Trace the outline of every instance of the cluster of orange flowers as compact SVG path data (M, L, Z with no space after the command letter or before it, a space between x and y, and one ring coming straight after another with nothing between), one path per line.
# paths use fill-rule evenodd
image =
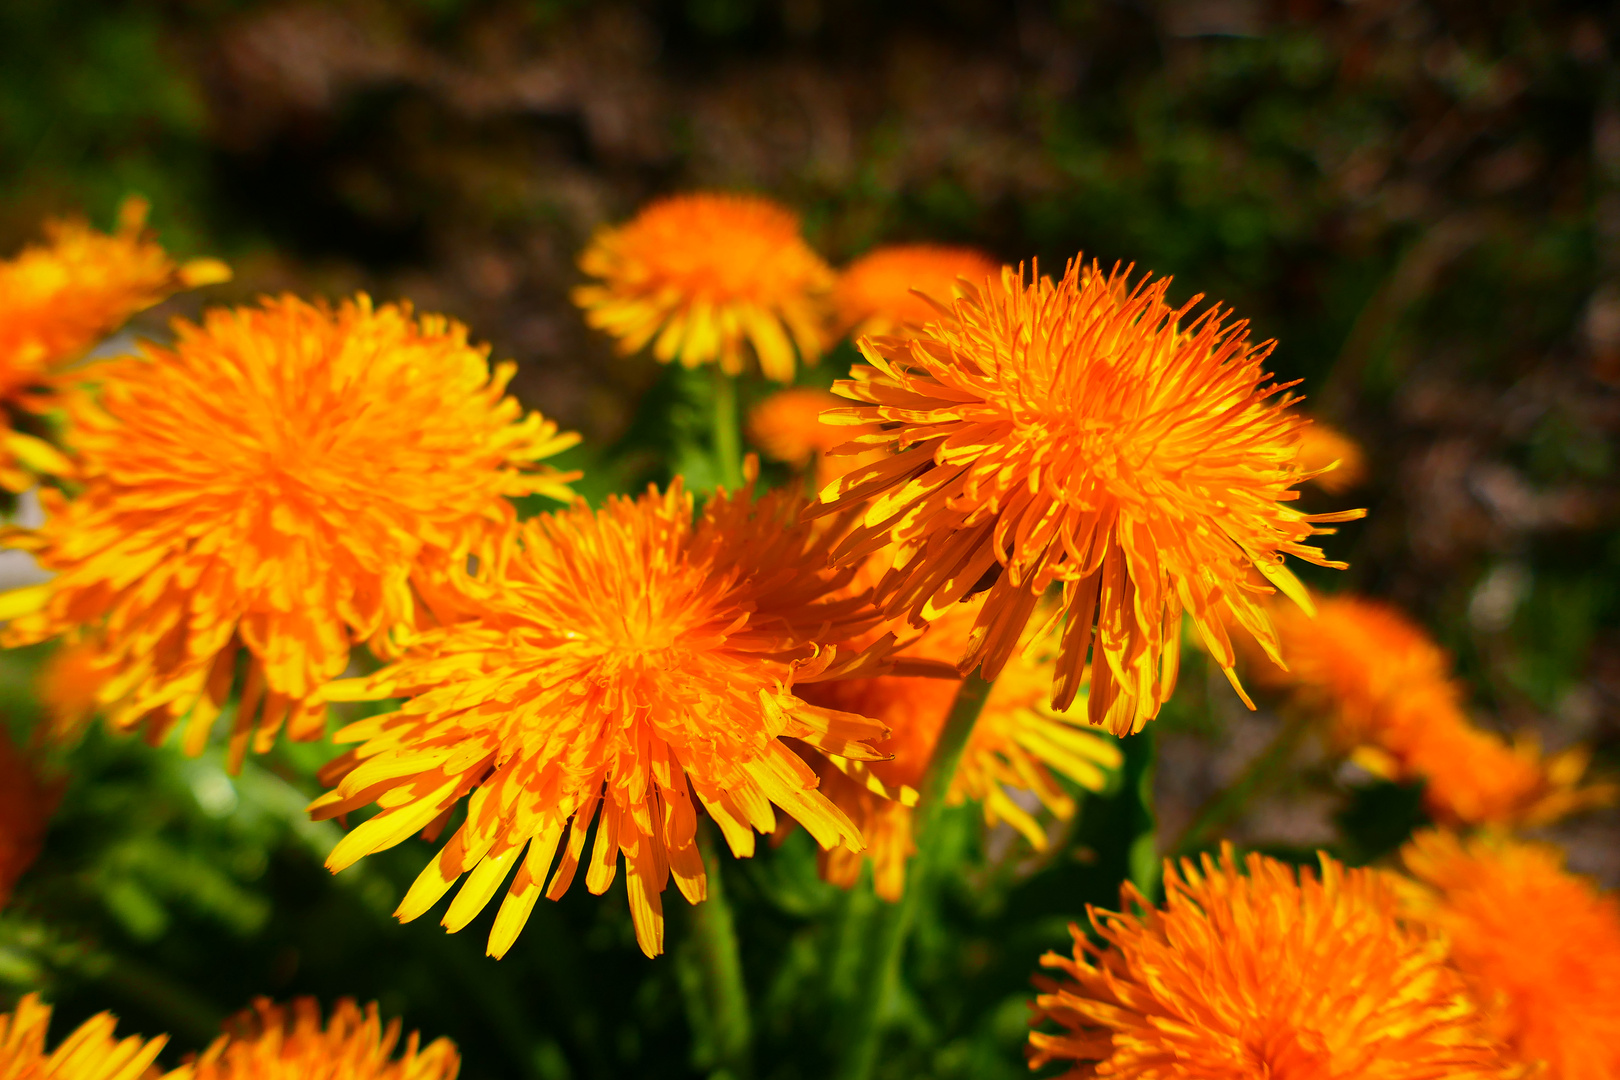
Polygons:
M1305 426L1267 378L1242 323L1165 304L1166 284L1072 265L1060 280L1021 274L968 250L919 248L881 250L835 276L801 239L794 215L762 199L700 195L658 202L625 227L602 231L580 261L594 281L576 295L593 323L662 359L740 370L746 341L766 375L785 380L836 332L857 330L871 366L840 385L856 466L831 482L816 505L788 492L716 494L698 516L681 486L517 522L510 498L536 493L567 501L570 477L540 463L574 441L503 394L511 365L494 368L458 323L360 297L330 307L285 296L175 324L176 340L101 363L60 395L71 484L45 492L46 524L7 535L55 576L0 598L9 644L66 638L77 671L62 725L91 709L155 742L179 726L185 751L199 754L234 696L227 760L324 733L328 701L406 697L398 711L349 725L336 738L356 745L322 773L334 790L311 808L318 817L378 807L330 856L334 871L420 831L436 832L464 799L468 815L401 904L400 918L420 916L465 876L444 922L457 930L506 887L490 950L507 950L539 895L561 896L583 859L587 889L605 891L623 854L638 937L649 955L662 950L661 894L670 878L695 903L707 888L695 838L700 807L740 858L785 814L816 837L830 879L850 882L871 843L884 895L897 895L911 841L908 808L963 676L1002 677L950 794L1044 844L1034 807L1067 818L1074 803L1054 774L1097 790L1120 757L1085 721L1122 733L1141 727L1172 690L1182 610L1230 666L1232 623L1274 645L1256 579L1304 599L1280 556L1323 557L1303 542L1341 514L1310 517L1288 508ZM336 681L361 643L393 665L364 681ZM1095 637L1089 706L1073 716ZM1048 587L1062 583L1062 603L1041 606Z
M1563 869L1560 855L1550 848L1490 836L1464 841L1451 833L1422 832L1402 851L1407 873L1346 868L1322 853L1319 876L1254 854L1240 867L1232 851L1166 868L1167 904L1156 910L1127 884L1121 913L1088 911L1098 945L1076 925L1072 957L1049 952L1041 962L1068 979L1042 979L1034 1023L1060 1029L1031 1032L1031 1063L1069 1062L1073 1078L1114 1077L1124 1080L1257 1080L1261 1077L1498 1080L1535 1075L1561 1080L1620 1076L1620 903Z
M400 1048L401 1025L397 1019L384 1026L374 1004L362 1011L352 1000L340 1001L324 1025L315 1001L299 998L289 1006L278 1006L264 1000L226 1024L226 1031L206 1050L163 1074L153 1065L167 1038L115 1037L116 1018L105 1012L84 1022L48 1052L46 1048L51 1009L34 995L27 995L12 1014L0 1014L0 1080L180 1080L433 1080L455 1080L461 1062L455 1046L443 1037L423 1047L414 1031Z
M586 889L605 893L623 863L637 939L648 956L662 952L668 881L695 904L709 887L697 834L708 819L738 858L796 822L818 842L827 879L851 885L870 857L878 893L898 898L915 840L912 807L968 678L993 684L946 794L1041 846L1076 807L1068 785L1100 791L1122 759L1114 739L1152 721L1175 687L1184 621L1232 682L1240 643L1293 667L1298 684L1333 696L1354 745L1377 748L1391 773L1427 775L1437 817L1531 822L1591 801L1559 762L1504 748L1535 782L1447 786L1434 713L1457 704L1443 676L1423 684L1331 636L1345 609L1329 601L1320 618L1284 556L1337 568L1311 541L1361 511L1307 514L1293 507L1297 485L1359 470L1354 445L1304 418L1263 366L1270 350L1223 310L1167 302L1168 281L1073 261L1058 278L958 249L882 249L837 274L803 241L795 215L765 199L697 194L663 201L592 240L576 302L626 350L736 375L752 353L765 377L784 382L846 332L866 358L834 392L792 391L754 415L752 435L774 457L818 467L820 495L755 490L758 474L698 505L682 481L590 508L547 461L578 440L504 393L512 373L454 321L361 296L330 305L281 296L175 323L175 338L65 375L59 365L167 290L221 276L215 263L175 269L129 217L117 238L64 226L6 271L43 282L10 361L27 375L3 398L15 418L54 408L64 423L60 446L14 431L12 454L56 474L43 526L4 533L54 576L0 597L6 644L63 639L59 726L100 711L112 727L201 753L232 699L227 761L326 733L328 703L401 698L398 708L345 725L311 813L325 819L376 807L329 854L332 871L466 815L404 896L398 918L419 918L456 888L442 922L456 932L502 894L487 948L498 957L512 946L541 895L559 899L583 866ZM1470 859L1516 859L1523 888L1612 922L1612 905L1578 886L1528 885L1546 859L1424 840L1411 855L1411 890L1324 858L1320 879L1253 858L1242 876L1231 855L1171 874L1167 909L1092 917L1105 948L1082 938L1040 1008L1069 1032L1035 1036L1036 1060L1074 1060L1080 1076L1501 1076L1510 1059L1549 1060L1564 1029L1512 996L1544 993L1487 955L1492 899L1472 908L1458 898L1491 882L1458 866ZM324 1031L311 1006L261 1010L180 1072L450 1079L456 1056L444 1042L392 1059L398 1031L346 1004ZM157 1052L98 1018L53 1053L89 1076L134 1080ZM41 1006L28 1002L0 1036L27 1076L46 1074ZM520 523L512 499L529 494L570 504ZM365 677L342 679L360 646L388 665Z

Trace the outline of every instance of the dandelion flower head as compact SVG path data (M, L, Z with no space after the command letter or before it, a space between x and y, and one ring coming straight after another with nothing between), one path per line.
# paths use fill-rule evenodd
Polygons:
M363 296L331 308L286 297L239 309L210 310L200 326L179 321L173 347L145 343L140 354L107 363L99 396L79 392L70 402L81 492L71 499L46 491L46 520L40 529L11 534L11 545L33 551L54 579L0 598L12 645L78 633L101 642L99 704L117 730L143 728L154 742L189 713L184 748L199 753L230 690L239 652L249 655L230 752L238 763L250 740L262 752L285 724L293 738L316 738L324 731L325 707L315 692L346 667L351 644L410 626L424 616L413 596L413 578L465 561L516 515L506 497L537 493L565 498L564 476L538 462L574 441L503 393L514 366L489 367L486 350L469 344L464 327L438 316L416 316L405 306L373 304Z
M1035 1021L1055 1021L1060 1033L1031 1032L1032 1065L1072 1061L1071 1077L1111 1077L1123 1080L1476 1080L1510 1076L1497 1045L1488 1038L1459 975L1446 965L1443 945L1398 923L1394 890L1379 871L1345 868L1323 854L1319 876L1258 855L1247 856L1242 874L1229 845L1220 856L1166 867L1167 905L1155 910L1127 883L1123 891L1126 913L1089 911L1092 926L1104 944L1095 945L1075 926L1073 958L1049 952L1041 963L1068 976L1064 981L1041 979Z
M50 1051L46 1051L46 1038L52 1010L34 994L24 995L13 1012L0 1015L0 1080L140 1080L150 1068L166 1042L164 1036L148 1040L133 1036L121 1040L115 1037L116 1018L105 1012L84 1022Z
M1304 589L1282 562L1285 554L1336 567L1305 542L1325 523L1360 516L1359 512L1306 516L1286 506L1303 474L1297 463L1303 422L1261 368L1270 345L1251 346L1244 323L1230 324L1213 308L1186 322L1191 305L1173 309L1163 300L1169 280L1128 282L1126 271L1104 274L1074 261L1060 282L1011 270L954 300L951 317L929 323L916 337L864 339L861 348L871 363L834 389L859 404L829 419L883 427L852 442L893 451L879 463L849 472L820 493L826 510L866 505L864 519L839 548L841 558L861 558L892 542L897 554L878 592L887 612L925 624L971 592L989 590L959 666L992 680L1009 658L1049 584L1062 582L1063 600L1052 620L1066 622L1053 672L1052 707L1065 711L1075 699L1092 652L1089 719L1121 734L1142 728L1174 688L1182 611L1187 611L1210 653L1236 683L1227 626L1241 626L1271 652L1276 642L1262 601L1269 584L1308 606Z
M301 998L284 1007L260 998L250 1009L227 1023L226 1032L195 1060L167 1075L167 1080L456 1080L460 1062L455 1045L442 1037L422 1048L417 1033L412 1032L400 1047L401 1024L396 1018L384 1027L374 1003L361 1010L352 999L340 1000L323 1026L319 1006L313 999Z
M1373 773L1395 781L1423 780L1425 805L1436 820L1449 823L1535 825L1614 800L1613 785L1582 784L1589 753L1579 747L1548 757L1529 739L1513 742L1471 723L1448 654L1421 628L1391 604L1353 596L1321 598L1315 619L1279 604L1273 609L1287 672L1261 660L1255 666L1258 679L1294 689L1307 707L1325 710L1333 719L1334 740Z
M1551 846L1484 834L1466 840L1445 831L1420 832L1401 854L1412 880L1402 896L1408 919L1437 931L1448 945L1451 963L1464 975L1498 1035L1525 1064L1545 1063L1548 1080L1612 1080L1620 1075L1620 901L1564 869L1562 853Z
M960 293L959 278L977 284L998 273L1000 262L973 248L926 244L902 244L879 247L853 262L840 273L833 297L840 331L852 338L897 334L939 318L938 311L924 296L944 304Z
M348 834L327 860L335 872L424 828L468 795L466 822L427 866L395 913L404 921L421 915L467 874L443 921L454 932L484 908L516 867L488 944L495 957L508 951L540 894L560 898L576 875L589 825L599 821L584 877L589 892L602 894L615 877L621 851L638 941L649 956L663 949L662 892L670 876L693 904L705 898L706 880L695 837L701 803L739 858L753 854L756 831L772 832L779 807L824 845L862 846L857 828L816 788L816 776L781 739L791 737L827 753L861 760L877 756L867 744L888 734L876 721L809 704L792 693L803 682L872 673L885 662L893 639L884 636L855 649L837 645L866 637L880 619L866 594L847 589L852 572L827 569L831 536L800 518L804 498L773 490L755 502L751 487L711 498L694 524L692 499L678 479L667 492L610 500L596 511L582 505L524 522L500 577L455 624L422 634L404 660L368 679L332 686L330 695L409 698L399 711L348 725L336 738L359 745L329 766L323 778L338 785L311 808L321 818L377 803L383 810Z
M9 413L8 426L17 412L38 412L55 405L61 369L125 323L132 315L159 302L179 290L229 279L230 271L216 260L196 260L177 266L144 228L148 204L132 197L122 206L117 233L103 234L76 220L47 223L45 243L28 247L11 260L0 261L0 402ZM8 427L0 436L0 487L17 492L31 485L33 471L64 471L65 463L47 442Z
M833 272L802 238L797 214L763 197L725 193L694 193L664 198L649 205L627 224L600 229L580 257L580 268L594 282L577 288L573 295L590 325L613 336L624 353L634 353L651 343L655 358L664 363L676 361L689 368L712 362L732 376L744 371L746 342L767 378L791 383L798 357L811 364L818 360Z
M1124 759L1115 740L1086 729L1083 713L1071 716L1051 711L1045 700L1050 682L1051 649L1021 649L999 676L974 724L946 797L951 806L971 800L982 805L987 826L1009 823L1038 850L1044 850L1048 839L1041 823L1020 799L1032 796L1040 806L1062 821L1072 817L1077 805L1054 772L1087 790L1101 791ZM842 847L823 850L820 861L824 878L845 888L856 884L864 857L873 861L875 892L888 901L898 901L904 889L906 859L915 851L911 792L920 787L962 682L955 679L882 675L810 684L800 694L813 702L877 719L889 727L892 735L873 745L890 759L864 763L815 758L823 790L860 828L869 846L865 855ZM970 602L951 609L902 652L902 656L952 662L959 656L974 622L977 606Z

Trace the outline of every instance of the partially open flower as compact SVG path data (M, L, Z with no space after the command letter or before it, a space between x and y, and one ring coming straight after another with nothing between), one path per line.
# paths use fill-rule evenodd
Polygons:
M120 1040L115 1037L116 1017L104 1012L84 1022L50 1051L46 1051L46 1038L52 1010L35 994L26 994L12 1013L0 1014L0 1077L4 1080L142 1080L167 1041L165 1036L147 1040L134 1035Z
M791 383L795 369L795 353L808 364L818 360L833 272L802 238L797 214L765 198L740 194L696 193L665 198L649 205L627 224L600 229L580 257L580 269L596 282L575 288L573 296L591 326L611 334L625 353L634 353L652 343L654 357L665 364L676 360L688 368L715 362L729 375L742 373L748 344L767 378Z
M217 260L203 259L176 265L145 229L147 203L132 197L121 208L117 233L103 234L76 220L47 223L45 244L27 247L13 259L0 262L0 436L0 487L19 492L32 484L35 472L67 473L72 468L52 445L14 427L21 413L39 413L58 404L63 369L137 313L183 289L228 280L231 271Z
M1069 978L1038 980L1045 991L1036 1001L1036 1021L1053 1021L1061 1031L1030 1033L1032 1064L1073 1063L1066 1077L1129 1080L1252 1080L1358 1078L1385 1080L1484 1080L1515 1075L1483 1024L1460 976L1446 964L1444 944L1398 923L1394 890L1379 870L1347 869L1323 853L1320 876L1256 854L1246 857L1242 873L1229 844L1218 858L1166 866L1166 905L1156 909L1127 884L1122 891L1123 913L1087 911L1100 946L1075 926L1073 958L1049 952L1041 961Z
M45 661L36 678L35 690L45 715L45 722L41 730L46 741L52 746L71 747L81 740L99 710L97 697L112 672L107 667L111 659L110 654L96 638L85 638L77 641L63 641Z
M0 597L9 645L80 633L103 653L92 664L105 675L95 699L117 730L142 729L155 743L189 713L184 749L199 754L230 693L240 654L248 661L230 751L237 764L250 743L265 751L284 725L297 740L322 735L326 710L317 690L345 669L352 644L369 639L385 648L390 633L420 623L425 578L464 564L516 515L507 497L538 493L566 499L568 478L538 462L576 441L503 394L514 365L489 366L486 350L469 344L460 324L361 297L332 308L287 297L236 310L210 310L201 326L179 321L173 347L144 343L141 353L99 367L100 393L79 392L70 401L80 494L43 493L47 519L38 530L10 530L9 545L34 552L53 579Z
M340 1000L323 1026L319 1005L311 998L301 998L284 1007L259 998L252 1008L226 1023L226 1031L202 1055L166 1076L164 1080L414 1080L455 1080L461 1063L455 1045L442 1037L422 1048L417 1032L412 1032L400 1048L401 1023L396 1019L383 1026L375 1003L362 1011L352 999Z
M1258 658L1253 668L1256 679L1293 690L1304 707L1325 712L1332 718L1334 740L1359 763L1376 774L1395 781L1424 780L1425 807L1437 821L1455 824L1539 825L1577 811L1614 802L1618 790L1611 784L1583 784L1589 753L1579 746L1547 758L1531 738L1513 742L1472 724L1464 707L1464 692L1453 676L1449 656L1419 627L1392 605L1353 596L1320 599L1316 618L1277 604L1274 613L1286 670Z
M1330 494L1341 494L1353 489L1365 481L1367 473L1365 456L1360 446L1346 434L1320 420L1313 419L1304 429L1300 457L1300 466L1318 487Z
M1620 1075L1620 900L1563 869L1563 853L1550 846L1487 835L1465 840L1447 832L1421 832L1401 853L1413 881L1402 892L1405 917L1438 933L1446 943L1451 964L1465 977L1493 1030L1525 1065L1541 1065L1548 1080L1609 1080Z
M820 494L826 510L865 506L863 523L840 545L839 558L860 560L892 543L893 567L878 589L887 612L925 625L967 595L989 591L959 665L992 680L1009 659L1049 585L1062 583L1063 597L1050 622L1066 621L1054 669L1052 707L1065 710L1075 701L1091 654L1088 716L1119 734L1141 729L1174 689L1183 610L1236 686L1228 627L1242 627L1271 652L1276 642L1262 599L1274 587L1308 607L1305 590L1282 562L1286 554L1333 567L1308 541L1322 523L1360 517L1360 511L1308 516L1287 507L1306 475L1297 464L1303 422L1261 367L1270 347L1250 345L1245 327L1211 308L1187 322L1192 303L1173 309L1164 300L1168 280L1129 282L1124 271L1106 275L1074 261L1060 282L1009 270L966 293L914 337L864 339L860 346L872 365L834 388L859 404L829 418L874 428L853 442L891 451L881 462L849 472Z
M926 244L901 244L879 247L856 260L840 273L834 294L839 331L853 339L865 336L901 334L940 317L938 310L925 297L946 305L960 293L962 278L975 285L998 273L1000 263L974 248Z
M329 697L409 699L398 711L353 723L337 734L340 742L359 743L322 773L337 788L312 805L316 817L333 817L375 802L382 810L343 838L327 861L334 872L421 831L468 796L467 821L423 871L395 913L404 921L420 916L467 874L443 921L452 932L466 926L516 870L490 935L489 952L504 955L542 893L556 900L572 883L592 821L598 824L584 879L592 894L606 891L624 854L629 899L639 942L649 956L663 951L662 893L671 875L690 903L704 899L707 880L695 837L700 804L718 824L736 857L753 854L756 830L771 833L780 807L824 845L863 846L858 829L818 789L815 775L782 740L788 737L851 760L877 757L869 743L888 734L880 722L807 703L792 692L803 683L883 671L893 637L870 638L879 618L866 593L847 589L853 571L828 570L829 535L799 519L804 499L779 490L754 500L752 488L711 498L694 525L692 499L678 480L666 493L611 499L598 511L582 505L524 523L489 587L471 591L461 621L420 635L403 661L367 679L333 685Z

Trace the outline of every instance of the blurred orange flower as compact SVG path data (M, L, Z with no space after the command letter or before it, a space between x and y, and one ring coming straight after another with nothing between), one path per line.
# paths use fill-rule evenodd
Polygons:
M38 437L12 428L18 412L41 413L57 404L61 369L125 323L132 315L159 302L178 290L228 280L231 271L217 260L205 259L175 265L144 227L148 208L144 200L131 197L122 205L117 233L103 234L76 220L46 223L46 244L27 247L17 257L0 263L0 426L0 487L19 492L32 485L34 472L68 472L71 468L56 449Z
M1351 595L1320 599L1315 619L1278 604L1274 612L1287 672L1261 659L1254 666L1256 679L1297 690L1306 706L1328 711L1333 716L1335 741L1369 771L1394 781L1425 780L1425 805L1436 820L1449 823L1535 825L1614 800L1617 788L1608 784L1582 784L1589 753L1580 747L1546 758L1531 739L1513 743L1473 725L1465 712L1462 687L1452 678L1450 658L1424 631L1391 605Z
M1064 599L1050 621L1066 620L1055 667L1051 706L1064 710L1076 699L1092 651L1088 717L1119 734L1141 729L1175 686L1182 612L1185 607L1211 654L1237 685L1227 626L1242 626L1272 652L1275 644L1259 576L1307 606L1304 589L1281 561L1284 553L1334 567L1306 542L1322 522L1348 520L1361 512L1308 516L1291 509L1303 421L1261 368L1270 345L1251 346L1244 323L1229 324L1212 308L1183 325L1192 307L1172 308L1163 300L1168 283L1086 270L1076 259L1059 282L1006 269L984 292L954 300L951 311L910 339L864 339L860 346L872 365L834 388L859 404L830 419L883 427L867 441L887 441L889 457L845 475L821 493L825 511L865 506L865 517L837 551L841 559L863 558L892 542L897 555L878 592L887 613L925 624L974 591L989 591L959 666L993 680L1012 654L1047 587L1061 581Z
M19 751L4 730L0 727L0 909L5 906L17 881L38 856L43 845L50 818L55 809L60 792L60 785L47 782L30 758ZM0 1077L7 1075L0 1068Z
M1300 468L1311 476L1312 482L1329 494L1341 494L1359 486L1366 479L1367 469L1365 457L1361 447L1346 434L1320 420L1313 419L1304 429L1300 457Z
M973 248L926 244L904 244L879 247L858 259L840 273L834 292L839 334L854 338L901 333L904 328L917 328L941 316L917 291L946 305L960 293L959 279L965 279L975 288L983 288L987 278L999 275L1000 262Z
M921 783L961 684L959 680L888 675L810 684L799 695L814 703L875 718L892 729L889 737L872 745L891 759L865 763L814 758L824 793L858 825L868 844L866 855L844 847L822 851L821 872L828 881L849 888L858 880L864 857L873 860L875 892L888 901L899 900L904 888L906 859L914 852L912 794ZM947 795L947 803L980 802L988 825L1008 822L1038 850L1044 850L1048 839L1038 820L1015 796L1028 796L1063 821L1073 816L1075 801L1053 775L1054 770L1087 790L1100 791L1124 759L1115 740L1086 729L1084 718L1054 712L1044 703L1050 683L1051 650L1034 649L1034 654L1021 650L1002 672L978 716ZM903 655L950 662L961 653L976 618L975 603L959 605L936 621Z
M1547 1080L1612 1080L1620 1075L1620 901L1563 869L1563 854L1556 848L1487 835L1465 840L1449 833L1431 831L1418 834L1401 854L1413 881L1403 889L1403 910L1409 920L1438 932L1447 944L1451 963L1462 973L1484 1008L1493 1030L1526 1065L1542 1065Z
M863 449L851 441L878 429L825 423L821 418L822 412L843 407L844 401L824 391L806 388L794 388L777 392L753 408L749 416L748 433L751 440L771 459L802 467L814 459L816 486L822 487L854 468L872 464L884 456L882 448ZM832 454L835 449L847 445L853 453Z
M599 895L612 883L622 851L638 941L649 956L663 950L662 893L671 874L690 903L704 899L707 881L695 838L698 803L708 810L738 858L753 855L756 831L774 831L777 806L804 825L822 846L863 846L858 829L817 788L817 777L782 740L788 736L828 753L859 760L877 757L868 744L888 733L876 720L809 704L792 693L802 683L881 672L894 640L868 636L880 619L865 593L847 589L853 572L828 570L830 535L800 520L804 499L777 489L755 501L752 486L711 499L694 525L692 499L678 479L667 493L612 499L595 512L583 504L524 523L496 581L471 596L462 621L421 635L403 661L367 679L335 684L329 698L409 698L399 711L350 724L335 737L359 745L329 765L322 778L338 787L311 806L315 817L328 818L375 802L384 809L343 838L327 860L334 872L410 837L469 796L466 823L425 868L396 913L403 921L419 917L467 874L443 921L452 932L468 924L519 865L491 932L489 952L500 957L511 947L543 889L554 900L567 890L579 865L588 828L600 815L585 885Z
M35 554L54 579L0 596L8 645L82 632L100 644L95 666L107 673L95 697L115 729L143 729L155 743L189 713L184 750L199 754L231 690L239 651L249 656L231 747L233 765L249 747L267 750L284 724L294 739L317 739L326 726L319 686L343 672L352 643L368 639L386 648L389 633L423 618L413 581L489 547L495 530L516 517L507 497L536 493L567 499L566 477L537 462L576 441L503 394L514 365L489 366L486 349L470 345L460 324L361 297L332 308L285 296L250 308L210 310L201 326L177 321L174 347L145 343L141 353L102 365L100 398L81 392L69 400L82 492L70 500L57 491L43 492L47 520L38 530L10 530L7 543Z
M635 353L650 343L659 362L678 361L687 368L715 362L730 376L744 371L744 342L751 347L765 376L784 383L793 381L796 354L810 365L819 358L833 272L802 238L798 216L786 207L757 196L723 193L695 193L664 198L645 207L628 224L600 229L579 258L580 269L596 282L575 288L573 298L590 325L613 336L624 353Z
M812 457L848 440L848 429L825 424L820 421L820 413L843 406L842 400L825 391L809 388L793 388L776 392L753 408L748 417L748 437L769 459L802 467L810 462Z
M250 1009L227 1023L224 1033L202 1055L166 1076L165 1080L419 1080L455 1080L461 1063L455 1045L443 1037L421 1048L417 1033L411 1033L398 1057L401 1025L397 1018L384 1027L375 1004L368 1005L363 1013L353 1000L340 999L323 1028L319 1005L311 998L301 998L284 1007L259 998Z
M0 1077L4 1080L139 1080L148 1072L167 1040L162 1036L149 1040L134 1036L120 1040L115 1037L116 1018L105 1012L88 1019L47 1054L46 1038L52 1010L34 994L26 994L12 1013L0 1014Z
M44 737L49 744L66 747L79 743L99 709L97 697L110 674L107 665L110 655L93 637L75 641L64 641L48 657L36 676L36 693L45 714Z
M1031 1032L1031 1064L1073 1063L1066 1077L1154 1080L1273 1080L1280 1077L1385 1080L1478 1080L1512 1076L1499 1048L1486 1034L1461 977L1446 965L1442 943L1404 929L1397 920L1395 892L1380 871L1346 868L1322 853L1320 876L1256 854L1244 859L1244 875L1229 844L1218 858L1165 866L1166 906L1156 909L1128 884L1122 889L1123 914L1087 909L1100 946L1075 925L1073 958L1048 952L1041 963L1068 976L1066 981L1042 979L1035 1020L1056 1022L1060 1033Z

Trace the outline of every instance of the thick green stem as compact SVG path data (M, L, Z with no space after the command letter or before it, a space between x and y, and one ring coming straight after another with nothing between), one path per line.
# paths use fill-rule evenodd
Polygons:
M729 491L739 490L743 483L740 432L740 421L737 393L736 378L725 373L715 364L713 395L713 448L717 465L717 480Z
M698 833L707 879L707 899L693 908L693 938L699 961L714 1046L714 1079L745 1080L752 1075L752 1033L750 1012L733 917L725 895L721 865L711 827L705 821Z
M880 915L871 960L844 1024L837 1080L868 1080L874 1070L899 976L906 944L924 893L937 883L946 796L975 723L992 686L975 672L964 680L923 779L920 799L914 815L913 828L918 850L908 867L905 892L899 902L888 906Z
M861 981L869 964L869 943L872 923L883 906L874 893L871 866L864 866L858 880L844 895L841 915L837 923L832 954L826 966L827 995L837 1009L848 1009L857 996Z

